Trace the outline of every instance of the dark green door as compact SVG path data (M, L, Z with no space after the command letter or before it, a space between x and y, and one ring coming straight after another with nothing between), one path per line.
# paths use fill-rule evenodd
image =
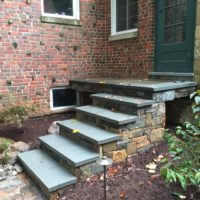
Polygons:
M156 3L156 45L155 68L155 72L179 72L186 73L193 72L194 38L195 20L196 0L157 0Z

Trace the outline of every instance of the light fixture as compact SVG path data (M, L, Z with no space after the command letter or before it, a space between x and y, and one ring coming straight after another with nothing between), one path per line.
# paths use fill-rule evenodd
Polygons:
M106 167L112 164L113 160L112 162L112 159L108 158L105 156L103 156L101 160L100 158L97 162L97 164L103 166L104 170L104 200L108 199L107 198L106 189Z

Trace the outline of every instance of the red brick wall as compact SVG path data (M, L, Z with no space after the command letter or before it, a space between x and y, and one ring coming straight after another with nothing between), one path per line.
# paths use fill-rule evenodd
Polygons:
M147 77L149 72L153 70L154 62L153 64L154 58L154 21L155 15L154 17L155 9L154 0L138 0L138 36L135 38L117 41L108 41L106 45L106 50L107 54L106 61L106 68L111 71L109 73L117 77L121 76L125 77L129 76L130 77ZM106 14L108 19L110 19L110 1L108 1L107 6ZM108 38L110 34L110 20L107 21L107 27L106 38Z
M108 42L108 38L110 33L110 0L81 0L81 4L80 8L81 12L81 26L60 25L40 22L41 10L41 0L32 0L31 4L26 4L26 0L5 0L0 2L0 96L11 94L18 97L42 104L42 108L49 108L49 89L54 86L67 85L69 79L84 77L107 76L119 76L146 77L148 71L150 71L153 65L153 54L154 50L153 31L153 9L152 0L139 0L139 10L138 37L132 39ZM18 48L13 47L13 42L17 42ZM10 20L13 24L8 24ZM61 48L58 51L57 47ZM74 47L78 48L75 51Z

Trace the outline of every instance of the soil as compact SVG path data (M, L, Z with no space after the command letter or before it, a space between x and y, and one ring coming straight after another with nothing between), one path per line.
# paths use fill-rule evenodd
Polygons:
M181 189L178 185L172 185L168 186L162 178L159 173L160 164L159 163L155 174L150 174L145 166L153 161L154 158L161 154L164 155L167 151L166 144L162 143L147 152L141 153L136 156L128 158L127 162L115 164L108 169L107 178L107 200L174 200L179 198L172 196L172 192L178 192L183 193ZM73 112L68 114L62 114L29 119L23 126L23 131L11 125L0 124L0 137L6 137L12 139L16 141L23 141L30 144L32 148L36 148L38 145L37 137L47 134L47 130L53 121L68 119L74 116ZM70 186L67 190L60 191L59 200L103 200L103 174L96 174L86 180L87 181L80 182L74 186ZM197 193L197 188L190 188L183 194L187 196L187 200L200 200L200 193Z

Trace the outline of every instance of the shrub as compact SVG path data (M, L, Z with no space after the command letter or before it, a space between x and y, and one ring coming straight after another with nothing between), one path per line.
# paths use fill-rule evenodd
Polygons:
M21 128L24 121L28 119L36 110L36 108L37 106L32 104L28 102L16 100L14 98L10 97L3 103L3 108L0 112L0 122L14 124L18 127Z
M177 126L175 133L173 133L166 131L164 138L168 145L169 149L169 155L167 159L165 159L165 165L161 169L161 174L165 179L169 183L176 182L180 183L181 187L186 191L187 186L192 185L196 186L200 184L200 132L199 128L200 122L200 90L191 95L191 99L195 100L192 106L195 120L194 125L186 121L183 126Z
M0 144L0 149L2 152L2 156L3 154L2 160L4 163L8 163L8 162L10 159L9 152L10 154L10 147L12 143L10 140L4 139L3 140Z

